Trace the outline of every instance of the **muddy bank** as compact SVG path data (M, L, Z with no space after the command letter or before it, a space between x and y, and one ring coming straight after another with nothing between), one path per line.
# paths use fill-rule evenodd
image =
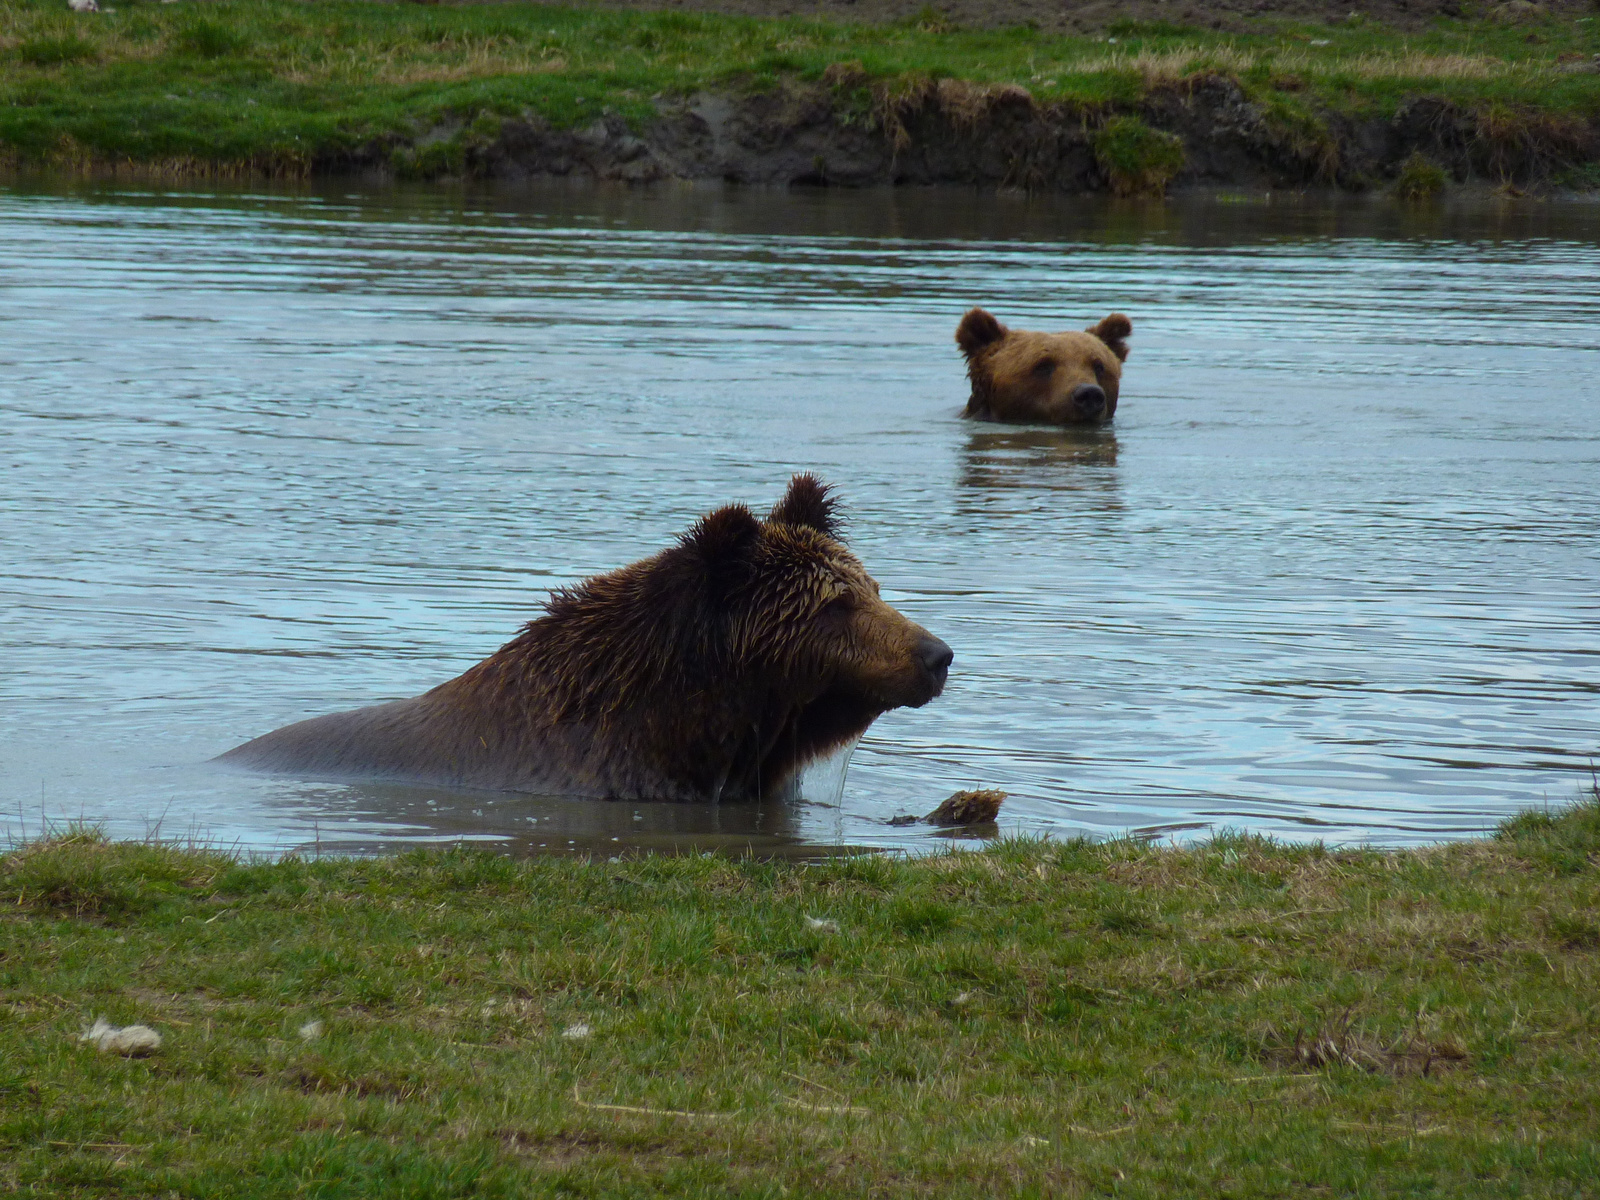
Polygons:
M639 182L712 179L771 185L969 184L1067 192L1159 193L1170 186L1217 185L1282 188L1334 185L1352 190L1383 186L1396 178L1407 160L1418 153L1458 182L1478 181L1528 188L1567 181L1574 170L1600 163L1600 123L1538 114L1477 113L1428 95L1409 100L1392 117L1364 119L1332 112L1317 120L1289 120L1269 113L1230 78L1210 73L1153 89L1137 106L1119 110L1037 102L1019 87L982 88L948 79L897 94L869 86L842 68L821 84L790 83L758 94L705 93L659 103L656 117L637 128L611 113L577 129L556 129L536 117L433 129L415 140L375 142L313 163L316 173L362 170L424 178L465 177L510 179L570 175Z

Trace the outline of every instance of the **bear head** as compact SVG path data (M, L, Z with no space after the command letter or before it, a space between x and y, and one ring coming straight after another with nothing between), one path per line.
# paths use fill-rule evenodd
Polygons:
M674 781L668 792L685 798L750 799L788 795L804 765L856 740L881 713L901 706L920 707L941 693L953 655L947 645L882 601L878 585L843 542L835 499L816 477L801 473L765 519L739 504L703 516L672 548L554 595L547 615L528 629L543 628L541 658L561 682L555 701L562 718L592 722L599 740L619 740L654 773Z
M1002 421L1065 424L1095 423L1110 419L1116 411L1122 365L1128 354L1126 339L1132 332L1131 320L1120 313L1111 314L1084 332L1050 333L1009 329L983 308L974 308L965 314L954 336L966 359L972 388L964 416Z

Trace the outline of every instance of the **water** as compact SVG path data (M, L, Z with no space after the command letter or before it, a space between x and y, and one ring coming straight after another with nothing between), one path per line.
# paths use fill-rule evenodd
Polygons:
M1189 826L1396 845L1467 835L1520 808L1575 799L1600 746L1600 205L1502 204L1412 215L1369 202L1198 200L1157 208L934 191L863 193L547 187L505 192L158 192L13 186L0 196L0 834L27 835L47 821L98 820L119 836L190 836L253 850L362 849L468 838L530 851L749 845L777 854L821 845L934 846L933 831L885 824L971 785L1008 790L1002 829L1062 834ZM414 694L457 673L507 640L550 588L652 553L708 508L730 500L769 505L794 469L814 469L840 486L855 547L891 602L955 647L951 686L928 708L887 714L805 805L713 808L589 803L411 787L332 785L219 773L205 758L298 717ZM1023 327L1082 327L1116 308L1136 322L1115 429L1075 433L967 424L954 325L974 302Z

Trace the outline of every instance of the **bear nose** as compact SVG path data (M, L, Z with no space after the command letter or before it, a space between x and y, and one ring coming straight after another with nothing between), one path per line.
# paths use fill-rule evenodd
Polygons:
M917 654L921 662L941 687L946 679L949 667L953 660L953 652L949 646L941 640L928 636L921 641L917 649Z
M1096 384L1081 384L1071 392L1071 400L1079 410L1087 415L1093 415L1102 412L1106 405L1106 396L1104 390Z

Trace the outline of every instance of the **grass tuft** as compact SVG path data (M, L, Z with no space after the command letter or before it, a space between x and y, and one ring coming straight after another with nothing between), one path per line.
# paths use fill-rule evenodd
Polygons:
M1160 196L1185 163L1182 140L1171 134L1152 128L1135 116L1113 117L1093 136L1092 143L1097 161L1109 178L1114 193L1121 196Z
M1550 936L1566 949L1574 951L1600 949L1600 925L1591 913L1575 913L1554 914L1546 918L1545 925Z
M18 43L14 55L20 63L32 66L48 68L67 64L91 62L99 58L99 49L94 43L75 34L34 37Z
M1431 200L1444 191L1448 178L1444 170L1420 152L1416 150L1403 163L1395 185L1395 193L1401 199L1414 202Z
M955 925L957 918L955 911L947 905L931 899L917 897L898 900L891 906L889 914L891 926L903 935L915 937L941 934L949 930Z
M206 59L215 59L246 53L249 48L249 40L235 27L218 20L201 18L191 21L177 30L173 43L178 52Z
M1600 780L1591 783L1587 800L1567 810L1530 811L1504 822L1495 833L1498 841L1541 861L1562 864L1564 869L1579 871L1586 869L1600 852Z
M182 892L210 881L225 860L157 845L133 846L113 844L97 829L75 829L26 846L0 859L0 895L19 910L79 917L117 917L146 912Z
M1123 907L1116 907L1104 911L1099 917L1099 927L1106 932L1133 935L1145 934L1151 931L1153 927L1150 918L1143 912Z

